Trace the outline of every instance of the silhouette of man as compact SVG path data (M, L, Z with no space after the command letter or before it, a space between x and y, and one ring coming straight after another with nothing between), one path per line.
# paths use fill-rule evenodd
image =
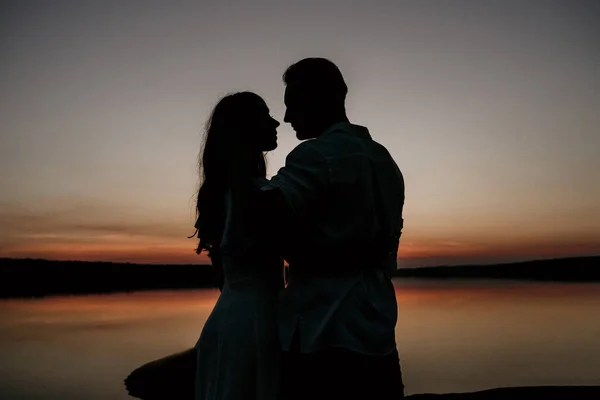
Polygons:
M403 399L403 385L395 338L397 303L390 275L396 270L399 239L403 225L404 181L399 168L386 149L372 139L367 128L349 122L345 109L347 86L341 73L335 64L324 58L306 58L290 66L284 74L286 111L284 121L291 124L301 142L288 156L284 166L260 192L254 192L257 216L273 241L277 242L289 264L289 282L281 297L280 338L283 351L282 396L285 400L320 398L361 399Z

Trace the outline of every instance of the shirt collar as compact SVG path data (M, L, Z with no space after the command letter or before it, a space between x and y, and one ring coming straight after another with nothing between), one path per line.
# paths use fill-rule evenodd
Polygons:
M371 139L370 133L366 127L349 123L350 122L340 122L336 123L325 130L319 137L319 138L327 136L335 132L343 132L347 134L351 134L359 136L365 136L370 139Z

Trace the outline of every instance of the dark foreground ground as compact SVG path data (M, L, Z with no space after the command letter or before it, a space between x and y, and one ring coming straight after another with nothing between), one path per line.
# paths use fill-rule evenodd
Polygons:
M596 400L600 399L600 386L535 386L531 387L515 387L499 388L482 391L465 393L439 394L417 394L408 396L404 399L411 400L513 400L563 399L568 400ZM164 397L164 399L179 399L180 397ZM144 398L143 400L151 400L151 398ZM159 398L152 398L157 400Z
M145 400L164 400L168 399L193 400L193 387L196 363L196 350L192 348L185 351L156 360L141 366L132 372L125 380L125 387L130 396ZM520 400L555 399L578 400L600 400L600 386L533 386L529 387L514 387L498 388L475 392L465 393L435 394L416 394L405 397L411 400L504 400L513 399Z
M531 387L514 387L498 388L475 392L465 393L437 394L417 394L405 397L411 400L510 400L558 399L573 400L595 400L600 399L600 386L533 386Z

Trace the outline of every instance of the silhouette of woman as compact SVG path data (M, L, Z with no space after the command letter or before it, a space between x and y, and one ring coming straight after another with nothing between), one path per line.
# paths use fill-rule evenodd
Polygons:
M277 396L280 365L280 350L277 321L277 301L279 292L283 287L283 261L275 251L246 232L244 221L252 212L243 200L232 197L232 185L244 181L260 186L267 183L266 174L265 152L277 148L277 121L271 117L268 107L261 97L251 92L239 92L225 96L219 101L208 120L201 149L200 166L201 185L198 191L196 233L200 241L196 253L207 252L219 278L218 284L221 294L203 329L195 348L142 366L132 373L125 382L130 395L144 399L180 398L202 400L274 400Z

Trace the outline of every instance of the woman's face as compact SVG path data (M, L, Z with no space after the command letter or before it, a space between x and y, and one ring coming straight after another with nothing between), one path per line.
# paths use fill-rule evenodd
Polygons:
M270 151L277 148L277 127L281 124L270 115L270 111L266 104L262 101L258 101L254 104L255 108L251 112L250 131L257 135L251 139L258 146L257 150L263 151Z

